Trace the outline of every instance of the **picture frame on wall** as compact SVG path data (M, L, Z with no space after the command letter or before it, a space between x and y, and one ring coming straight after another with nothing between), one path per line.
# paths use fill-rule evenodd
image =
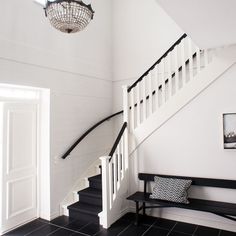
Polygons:
M223 115L223 130L224 140L224 149L236 149L236 113L226 113L224 114Z

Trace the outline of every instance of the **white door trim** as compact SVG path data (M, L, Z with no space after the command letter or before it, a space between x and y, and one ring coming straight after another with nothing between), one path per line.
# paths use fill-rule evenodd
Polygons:
M37 147L38 145L37 154L37 177L38 175L37 182L37 216L44 219L49 220L51 219L50 204L50 89L39 88L24 86L16 85L0 84L0 88L8 87L13 88L19 89L27 91L36 91L39 95L39 99L29 100L31 99L16 98L6 97L8 98L0 97L0 101L13 102L19 101L20 102L30 103L34 103L38 104L38 132L38 140ZM2 223L0 218L0 236L1 234L1 227ZM2 202L1 195L0 193L0 202ZM2 168L0 160L0 171ZM1 117L0 119L0 129L1 127ZM0 192L2 188L0 183ZM1 143L1 136L0 138L0 145ZM0 203L0 210L2 210ZM0 146L0 152L1 150L1 144ZM0 178L1 181L1 175Z

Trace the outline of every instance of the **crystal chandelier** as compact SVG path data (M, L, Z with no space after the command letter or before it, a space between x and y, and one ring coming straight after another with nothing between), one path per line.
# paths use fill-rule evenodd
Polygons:
M62 32L69 33L73 33L81 31L86 27L93 18L94 14L94 12L90 4L88 5L87 5L80 0L57 0L53 1L48 1L46 2L45 13L49 20L52 26Z

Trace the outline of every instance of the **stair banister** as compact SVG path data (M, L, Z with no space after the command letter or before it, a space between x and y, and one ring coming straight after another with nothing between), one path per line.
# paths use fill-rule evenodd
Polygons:
M155 68L155 66L161 62L163 58L165 58L168 54L170 52L185 38L187 37L187 34L183 34L167 51L157 60L158 61L154 63L142 76L137 80L128 88L128 92L130 92L138 83L142 81L145 76L148 75L148 74L151 70Z
M123 114L123 110L122 110L107 117L98 122L90 128L79 137L71 146L67 151L63 154L62 159L66 159L79 143L90 133L96 128L105 122L116 116Z
M127 126L128 114L129 107L128 100L127 86L123 86L123 101L124 113L123 118L124 122L117 137L113 146L108 156L99 157L101 161L102 167L102 188L103 210L99 215L100 219L100 224L105 228L107 228L121 216L121 208L124 207L123 201L122 199L125 195L128 196L128 168L129 164L128 153L128 130Z

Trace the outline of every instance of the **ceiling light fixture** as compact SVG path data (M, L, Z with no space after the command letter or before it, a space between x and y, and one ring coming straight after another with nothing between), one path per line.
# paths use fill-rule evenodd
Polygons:
M93 18L94 14L94 12L91 6L91 4L86 4L80 0L56 0L54 1L48 1L46 2L45 11L46 16L49 20L52 26L58 30L65 33L73 33L81 31L86 27Z

